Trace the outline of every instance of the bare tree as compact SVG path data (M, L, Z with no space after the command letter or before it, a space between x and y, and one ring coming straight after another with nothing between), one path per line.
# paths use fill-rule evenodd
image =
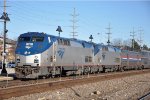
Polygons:
M123 41L123 46L127 46L131 47L132 43L133 42L129 39Z
M114 39L112 43L114 46L121 47L123 43L122 40L123 39L118 38L116 39Z

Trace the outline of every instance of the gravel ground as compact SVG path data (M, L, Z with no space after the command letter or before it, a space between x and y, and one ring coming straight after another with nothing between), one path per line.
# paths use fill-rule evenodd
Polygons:
M40 93L32 94L24 96L18 97L13 97L6 100L135 100L150 91L150 73L146 74L138 75L127 77L122 78L118 79L115 79L104 81L93 83L89 83L87 84L70 87L67 87L62 89Z

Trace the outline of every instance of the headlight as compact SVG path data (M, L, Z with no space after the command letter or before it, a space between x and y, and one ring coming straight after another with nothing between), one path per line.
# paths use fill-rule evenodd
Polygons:
M20 63L20 59L16 59L17 63Z
M39 60L38 59L34 59L34 63L39 63Z

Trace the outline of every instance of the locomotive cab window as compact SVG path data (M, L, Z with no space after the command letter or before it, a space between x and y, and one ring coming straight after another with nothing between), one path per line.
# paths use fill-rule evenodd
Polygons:
M44 37L32 37L32 42L43 42L44 41Z
M24 42L22 41L26 42L30 41L31 38L29 37L20 37L19 40L19 42Z

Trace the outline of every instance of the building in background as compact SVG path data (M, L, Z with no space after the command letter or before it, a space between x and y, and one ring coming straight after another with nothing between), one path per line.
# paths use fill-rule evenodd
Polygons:
M16 45L16 41L6 38L6 54L7 52L6 61L9 62L14 62L15 60L15 51ZM3 37L0 36L0 54L1 52L0 58L0 62L2 62L3 56L2 58L3 46Z

